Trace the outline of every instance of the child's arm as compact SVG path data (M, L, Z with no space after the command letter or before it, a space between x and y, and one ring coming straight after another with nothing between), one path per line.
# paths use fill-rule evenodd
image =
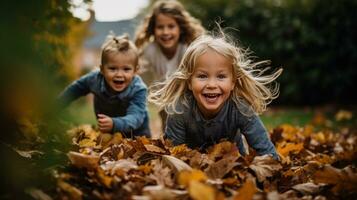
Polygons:
M90 80L94 79L95 73L90 73L83 76L79 79L73 82L62 91L58 98L58 102L62 105L60 106L66 106L73 101L79 98L79 97L87 95L90 91Z
M168 115L165 131L165 133L164 137L170 140L171 140L174 145L178 145L186 143L185 136L186 132L184 120L184 114L175 114L171 115Z
M112 118L113 120L113 132L130 132L133 130L137 129L143 124L146 111L146 103L147 89L145 88L141 88L143 89L138 90L129 104L126 115L122 117L116 117Z
M243 126L241 130L241 131L245 136L249 145L254 149L256 150L259 155L271 154L276 159L278 159L278 154L277 156L276 150L273 144L270 139L269 140L268 134L262 122L258 116L254 114L254 115L250 117L246 117L243 121Z

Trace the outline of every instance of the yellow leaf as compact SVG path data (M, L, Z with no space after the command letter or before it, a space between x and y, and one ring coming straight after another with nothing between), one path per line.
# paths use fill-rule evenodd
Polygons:
M352 112L345 110L340 110L336 113L335 117L336 121L350 120L352 117Z
M187 187L191 181L206 181L207 179L207 177L205 173L200 170L194 169L191 171L181 171L179 174L178 179L178 183Z
M189 194L192 199L197 200L215 200L215 195L216 193L213 187L210 186L205 184L198 181L191 181L189 185Z
M304 147L303 143L297 143L299 144L292 143L288 143L282 142L277 145L277 150L279 153L280 154L285 157L289 155L290 152L295 153L299 153Z
M174 155L187 154L185 153L189 151L189 150L186 145L187 144L180 144L182 145L175 146L171 148L170 147L170 151L171 155L176 156Z
M79 144L80 148L90 147L94 147L96 146L96 142L90 139L84 139L80 141Z

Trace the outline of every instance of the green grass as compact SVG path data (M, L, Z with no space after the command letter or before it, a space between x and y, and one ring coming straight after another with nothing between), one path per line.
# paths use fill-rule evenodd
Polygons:
M269 109L260 116L265 126L269 130L278 126L285 123L290 124L294 126L304 126L311 123L314 119L316 113L322 113L326 119L328 126L331 128L335 127L336 128L343 126L350 127L357 129L357 123L356 110L352 110L353 118L349 120L341 121L336 121L335 116L339 109L336 108L330 109L330 107L327 109L323 107L269 107ZM66 112L68 117L65 119L66 123L72 126L76 126L82 124L89 124L96 125L96 119L94 113L91 97L85 97L87 98L82 98L74 102L66 108ZM160 118L157 113L158 113L158 109L154 105L150 104L148 106L150 122L150 126L154 137L158 137L161 133L161 123Z
M272 108L270 109L269 109L264 113L260 116L265 126L269 129L276 127L281 124L287 123L296 126L303 126L308 123L312 120L314 115L313 111L309 109L287 108L282 109L278 108Z

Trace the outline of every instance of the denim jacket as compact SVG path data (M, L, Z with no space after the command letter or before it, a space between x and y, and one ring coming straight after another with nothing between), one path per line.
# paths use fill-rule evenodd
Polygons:
M251 110L249 106L242 104L237 106L233 100L227 100L222 108L214 118L209 120L204 119L198 108L197 104L191 94L188 98L190 103L187 106L183 105L179 105L178 107L181 114L173 114L168 116L166 129L165 130L165 137L171 140L174 145L186 144L191 148L197 148L204 149L214 144L218 143L222 139L227 139L228 141L235 142L241 154L245 155L246 153L244 148L241 133L245 136L249 145L256 150L259 155L270 154L276 159L278 159L278 157L274 146L270 140L262 122L258 116Z
M103 76L98 69L83 76L71 84L59 95L59 102L65 106L76 99L89 93L94 93L94 108L95 114L104 114L112 117L114 126L112 132L121 132L125 137L145 135L149 137L150 135L148 116L146 101L147 93L147 88L145 84L139 76L134 76L132 81L126 89L120 93L114 94L110 93L108 86Z

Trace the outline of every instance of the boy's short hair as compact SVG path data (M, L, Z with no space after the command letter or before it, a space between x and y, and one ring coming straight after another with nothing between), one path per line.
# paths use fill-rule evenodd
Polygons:
M120 36L116 36L113 32L110 32L102 46L101 61L101 65L105 65L108 61L108 55L112 54L113 53L117 53L130 54L133 56L135 64L135 68L137 71L138 67L139 52L138 50L134 43L130 40L129 41L129 36L126 34Z

